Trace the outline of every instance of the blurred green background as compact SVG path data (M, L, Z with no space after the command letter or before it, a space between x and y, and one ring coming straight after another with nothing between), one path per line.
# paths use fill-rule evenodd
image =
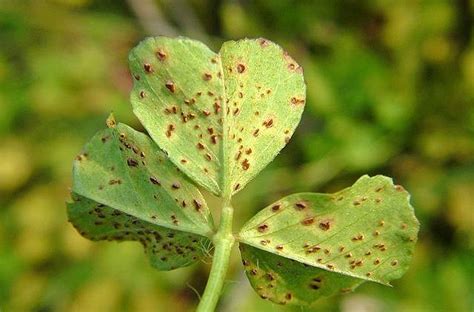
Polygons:
M139 243L91 243L80 236L67 221L64 202L68 199L72 161L83 145L95 132L105 127L105 118L113 110L118 120L144 130L132 113L128 98L131 85L127 64L127 52L147 35L185 35L203 41L215 50L226 40L247 37L265 37L282 45L305 69L308 97L305 115L291 142L270 166L233 201L237 209L236 226L240 225L258 210L282 196L301 191L331 192L349 186L362 174L386 174L409 190L422 229L410 271L391 288L366 283L353 294L333 297L318 303L314 311L473 311L474 297L474 50L472 20L474 5L467 0L399 1L348 1L126 0L29 0L20 1L0 0L0 311L192 311L199 299L194 290L202 293L209 268L209 262L170 272L157 272L150 268ZM261 300L250 288L235 252L220 311L300 311Z

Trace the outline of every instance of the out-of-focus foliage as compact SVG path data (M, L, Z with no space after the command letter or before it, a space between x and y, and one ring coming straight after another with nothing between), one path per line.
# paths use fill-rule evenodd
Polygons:
M182 34L202 40L215 49L227 40L245 37L266 37L283 46L304 67L308 93L307 106L302 122L290 143L270 166L234 200L237 209L236 226L242 225L258 209L285 195L303 191L332 192L350 185L363 173L388 175L411 192L413 205L421 224L420 237L409 272L391 288L369 284L361 286L356 293L338 296L317 304L322 311L382 311L467 311L473 308L474 182L474 49L472 26L473 4L466 0L400 1L318 1L130 0L126 1L72 0L2 0L0 4L0 190L0 311L156 311L191 311L199 299L193 289L202 292L210 264L204 263L171 272L157 272L149 266L140 246L133 243L92 243L79 236L67 222L64 203L68 198L72 160L87 139L104 126L104 120L112 110L119 120L141 130L128 101L131 82L127 67L127 52L147 34ZM222 311L285 311L254 294L245 278L236 252L222 304ZM210 207L215 207L216 200L209 195Z

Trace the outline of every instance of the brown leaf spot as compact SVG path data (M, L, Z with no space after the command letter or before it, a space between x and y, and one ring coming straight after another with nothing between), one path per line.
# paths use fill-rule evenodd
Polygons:
M134 167L138 166L138 162L134 159L132 158L128 158L127 161L127 165L130 167Z
M203 80L208 81L212 79L212 75L209 73L204 73L203 76Z
M242 166L243 170L248 170L250 166L250 164L248 160L249 159L244 159L243 163L242 161Z
M296 105L302 105L306 102L304 101L306 100L295 97L292 97L291 100L291 104Z
M271 118L263 122L263 125L267 128L269 128L273 126L273 119Z
M302 210L306 208L307 208L307 203L304 201L298 201L300 202L296 202L295 205L296 210Z
M237 66L237 69L238 73L243 73L246 69L245 65L241 63L240 62Z
M150 177L149 180L150 178L150 182L156 185L161 185L160 181L156 178L154 177Z
M179 182L176 182L172 184L172 188L175 189L179 189L181 186Z
M167 55L163 49L159 49L156 53L156 57L161 61L164 61L167 57Z
M304 219L301 222L302 225L306 226L310 225L314 223L314 217L308 217Z
M328 220L324 221L323 221L319 223L319 228L325 231L329 230L331 225L330 221L326 221Z
M262 233L266 231L268 229L268 225L266 224L263 224L259 225L257 229L258 231L258 232Z
M152 64L146 63L143 66L143 67L146 73L153 73L154 70L153 69L151 65Z
M277 212L281 207L281 206L280 204L276 204L272 206L271 209L273 212Z
M193 198L193 203L196 210L199 211L202 207L202 205L198 200L194 199Z
M176 85L170 80L169 80L165 83L165 87L172 93L175 93L176 89Z

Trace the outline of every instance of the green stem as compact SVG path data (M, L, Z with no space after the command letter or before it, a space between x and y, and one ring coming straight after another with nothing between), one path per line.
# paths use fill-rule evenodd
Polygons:
M230 202L230 198L228 197L224 199L223 204L218 232L214 235L213 240L215 247L211 270L207 284L196 312L213 312L217 304L222 291L229 264L230 254L235 241L232 231L233 209Z

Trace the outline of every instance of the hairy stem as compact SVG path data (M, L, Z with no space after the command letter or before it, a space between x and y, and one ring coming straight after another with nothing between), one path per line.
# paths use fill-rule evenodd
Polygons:
M225 279L229 264L230 254L235 241L232 232L233 208L230 202L230 196L224 199L223 204L219 228L213 239L215 250L213 258L212 265L208 281L203 295L196 312L210 312L214 311L220 297Z

